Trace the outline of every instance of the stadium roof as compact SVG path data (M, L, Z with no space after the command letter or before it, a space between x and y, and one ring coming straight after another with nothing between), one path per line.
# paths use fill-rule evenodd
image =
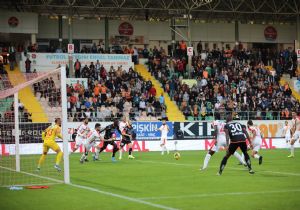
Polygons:
M266 22L295 23L300 10L300 0L1 0L0 7L6 10L24 12L34 12L43 15L67 15L70 9L75 17L96 18L108 17L112 19L147 20L162 21L170 19L173 16L181 17L190 11L193 20L210 21L214 20L227 21L231 21L238 20L242 22L261 23Z

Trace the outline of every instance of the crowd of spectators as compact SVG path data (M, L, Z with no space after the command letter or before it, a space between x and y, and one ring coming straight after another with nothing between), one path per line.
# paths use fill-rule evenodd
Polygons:
M68 103L67 107L70 121L81 121L83 118L88 117L95 121L108 121L125 116L127 116L132 120L139 120L143 121L160 119L166 117L163 95L158 100L156 97L156 90L150 80L146 81L135 71L131 68L128 70L123 70L121 66L116 69L111 66L110 69L105 69L103 66L92 63L88 66L86 65L82 67L79 60L74 66L78 78L87 78L87 84L78 80L76 84L67 85L67 89Z
M45 99L43 100L48 102L48 106L53 107L61 106L61 92L60 87L56 85L53 79L53 77L50 77L38 82L33 84L34 95L36 96L38 95L40 99L44 98ZM58 75L58 79L59 81L59 77Z
M187 60L184 53L180 52L180 46L175 56L169 59L161 52L149 57L149 71L161 82L164 89L176 103L185 116L189 120L203 120L212 119L214 112L232 112L236 119L261 119L265 120L282 119L291 119L291 111L300 112L300 106L299 101L292 97L292 92L288 84L280 85L279 80L283 73L289 73L294 77L296 66L295 53L288 50L278 52L267 50L221 50L203 51L192 58L192 68L188 70ZM184 83L182 79L186 77L190 77L195 79L195 83L190 85Z
M186 53L187 46L183 40L176 44L172 57L168 57L166 50L161 47L139 49L131 46L118 49L114 47L115 51L105 52L103 44L93 44L92 48L83 47L78 53L125 53L132 54L135 64L138 57L149 58L149 70L161 83L164 89L176 103L188 120L203 120L212 119L214 112L233 112L236 119L290 119L292 111L300 112L300 106L299 101L292 97L292 93L288 84L280 85L279 81L283 73L288 73L291 77L296 76L297 58L296 53L289 49L277 51L270 49L218 49L210 50L202 48L201 42L196 46L197 55L193 56L191 68L189 68ZM153 120L167 117L163 96L157 97L155 89L150 81L144 81L133 69L125 70L121 67L106 69L97 61L83 67L78 59L74 64L75 78L87 78L87 84L79 83L67 86L68 96L68 113L71 121L79 121L87 116L97 120L110 120L127 115L133 120ZM60 106L60 88L55 86L54 81L50 78L33 85L35 94L39 93L41 98L46 98L50 106ZM189 85L184 82L184 78L192 78L196 81ZM27 51L38 51L38 47L34 44ZM61 49L50 49L54 52L65 52ZM0 72L5 72L0 63ZM30 72L30 64L28 60L28 72Z
M19 100L18 106L19 114L19 118L20 122L32 122L32 113L28 112L28 111L20 101ZM0 111L0 122L14 122L14 102L12 102L12 103L9 110L6 111L1 113Z

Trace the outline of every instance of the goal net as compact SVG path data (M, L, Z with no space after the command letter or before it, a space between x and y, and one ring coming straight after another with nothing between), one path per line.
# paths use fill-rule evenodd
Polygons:
M42 185L69 182L68 151L68 143L66 121L67 116L63 114L63 101L66 105L66 86L64 68L61 68L53 70L39 73L34 73L8 72L0 75L0 172L0 186ZM43 147L42 132L51 125L53 124L56 118L62 118L62 132L64 141L58 138L54 139L64 153L59 164L61 171L54 167L57 162L56 152L50 149L43 162L40 158L43 153ZM37 169L40 162L40 170Z

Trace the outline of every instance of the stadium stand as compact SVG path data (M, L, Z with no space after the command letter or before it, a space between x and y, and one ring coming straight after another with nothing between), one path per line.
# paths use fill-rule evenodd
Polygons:
M164 89L176 103L185 116L187 120L212 120L214 112L233 112L235 119L261 119L265 120L282 119L291 119L291 111L300 112L300 104L292 95L292 91L288 84L284 84L280 85L279 81L283 73L287 73L291 65L291 62L295 62L294 53L289 53L289 51L272 52L264 50L262 51L251 51L232 51L228 55L228 51L220 50L204 51L198 56L194 56L192 60L192 70L190 73L192 78L196 78L196 85L190 87L181 80L188 75L186 58L183 53L169 59L161 53L157 53L157 56L150 56L148 65L150 71L161 83ZM274 66L265 66L270 63ZM292 74L294 74L296 68L294 68Z
M92 121L109 121L126 116L133 120L144 120L142 121L157 120L166 117L166 107L164 103L160 103L157 97L156 91L151 81L146 81L136 72L132 69L126 71L121 68L115 69L113 67L108 71L102 66L98 72L92 63L89 67L86 65L80 68L80 78L88 78L88 83L87 87L79 83L72 85L67 85L68 101L68 113L70 121L80 121L85 117L90 117ZM54 77L44 80L33 85L33 92L36 97L48 114L49 119L53 120L60 111L60 78ZM35 75L32 73L31 77Z

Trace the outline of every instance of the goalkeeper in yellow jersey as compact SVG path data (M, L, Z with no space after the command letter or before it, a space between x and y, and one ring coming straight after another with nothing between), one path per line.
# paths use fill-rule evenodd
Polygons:
M50 149L51 149L57 153L56 158L56 162L54 167L57 171L61 171L61 169L59 165L62 158L63 154L59 146L55 141L56 137L57 138L63 139L61 133L61 120L60 118L56 118L55 120L55 124L50 126L45 130L42 132L43 148L43 153L39 160L37 169L39 172L42 163L43 163L49 150Z

